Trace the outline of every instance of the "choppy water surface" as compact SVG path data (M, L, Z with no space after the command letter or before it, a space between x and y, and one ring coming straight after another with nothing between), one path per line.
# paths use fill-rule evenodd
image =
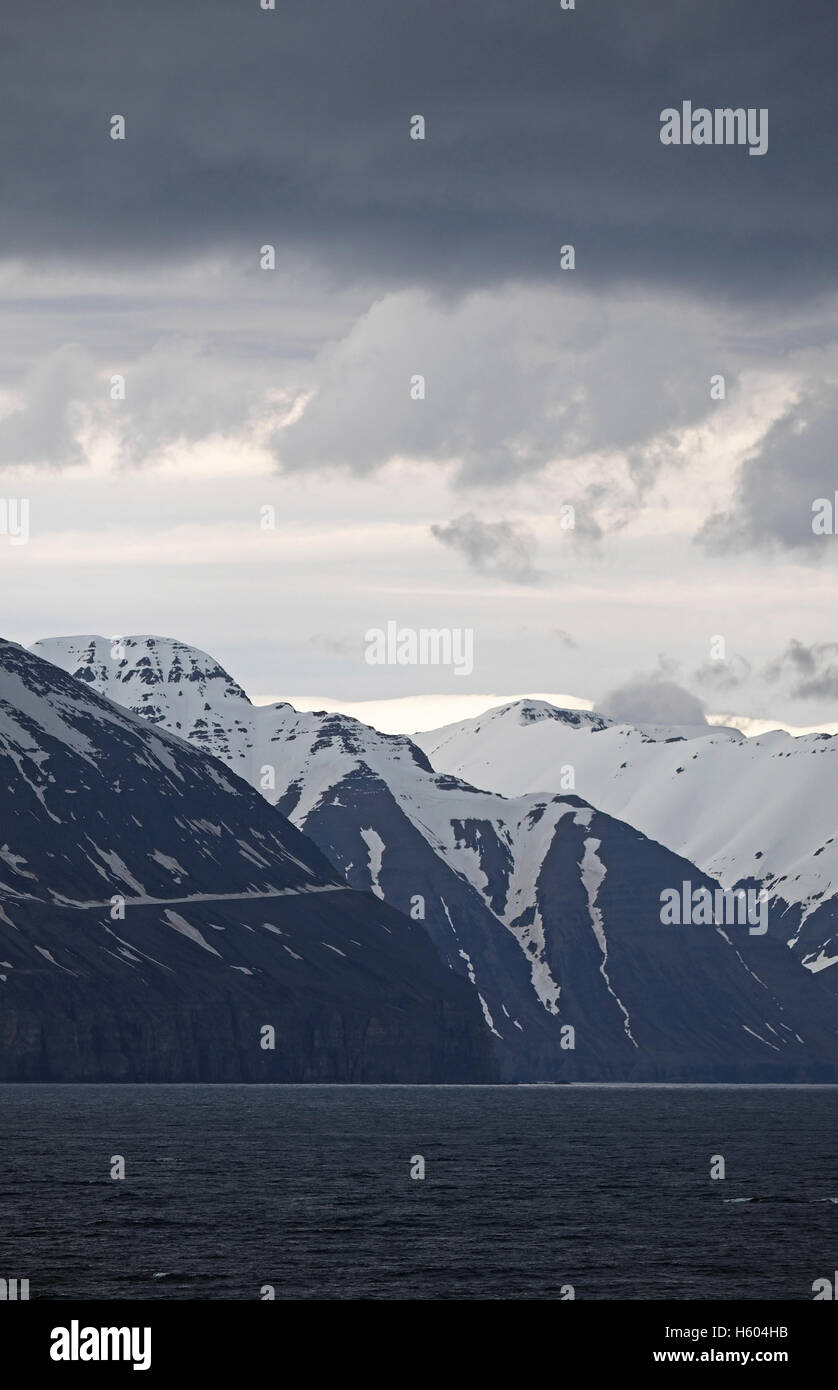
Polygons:
M559 1299L563 1285L573 1284L578 1299L812 1299L812 1280L833 1274L838 1250L838 1088L660 1087L461 1087L31 1086L0 1086L0 1276L29 1278L31 1298L257 1299L267 1283L279 1299ZM725 1157L726 1180L710 1181L712 1155ZM425 1181L410 1179L411 1157L425 1157ZM125 1157L126 1178L111 1180L111 1159Z

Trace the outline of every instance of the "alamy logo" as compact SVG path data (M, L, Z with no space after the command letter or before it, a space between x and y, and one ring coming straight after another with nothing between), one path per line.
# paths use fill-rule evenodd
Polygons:
M815 535L835 535L838 528L838 490L836 490L833 499L827 498L817 498L812 503L812 530Z
M366 643L365 659L368 664L409 665L441 665L452 666L456 676L467 676L473 673L473 629L425 629L399 628L395 621L389 621L385 629L376 628L367 630L364 639Z
M28 1278L21 1279L13 1278L8 1279L0 1278L0 1301L29 1301L29 1282Z
M0 498L0 535L8 536L12 545L23 545L27 543L30 535L29 526L29 498Z
M71 1320L69 1327L60 1326L52 1329L51 1338L50 1357L55 1361L131 1361L135 1370L148 1370L151 1364L151 1327L104 1327L80 1326L78 1320Z
M661 907L660 920L663 925L685 925L748 926L750 935L764 935L767 931L767 898L764 890L742 889L724 891L720 889L712 890L703 886L693 890L690 881L684 881L680 888L665 888L660 895Z
M680 111L676 108L664 108L660 114L661 127L660 140L664 145L749 145L749 155L764 155L768 147L768 112L766 108L693 108L691 101L684 100Z

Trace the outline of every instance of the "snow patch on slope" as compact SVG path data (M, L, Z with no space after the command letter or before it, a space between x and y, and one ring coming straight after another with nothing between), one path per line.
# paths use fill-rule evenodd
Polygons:
M606 874L605 868L597 853L602 843L598 840L587 836L584 843L584 855L581 865L582 879L587 895L589 912L594 933L602 955L600 971L608 989L624 1016L624 1031L636 1049L638 1045L632 1034L629 1012L613 988L607 971L608 953L608 946L601 912L597 905L597 898ZM577 817L577 823L587 823L581 817Z

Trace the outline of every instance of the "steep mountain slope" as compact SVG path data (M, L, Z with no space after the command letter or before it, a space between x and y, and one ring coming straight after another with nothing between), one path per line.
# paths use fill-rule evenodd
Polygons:
M773 923L766 936L751 936L744 927L662 925L660 893L690 880L694 888L713 884L692 865L571 793L504 798L433 770L425 755L408 738L384 735L341 715L298 714L287 704L254 708L211 658L162 638L125 638L125 657L102 661L101 639L54 639L47 648L79 676L155 719L163 719L243 773L314 841L354 887L369 890L424 924L451 968L472 982L507 1079L589 1078L688 1079L831 1076L837 1057L833 997L818 983L795 969ZM608 721L574 710L575 728L605 733Z
M414 736L437 769L511 796L571 784L579 794L695 863L728 888L745 881L761 883L782 919L784 935L809 970L822 970L838 961L838 823L834 789L838 775L838 738L821 733L794 738L780 731L747 739L730 730L717 730L687 739L615 724L596 715L557 710L540 702L520 702L490 711L479 718Z
M496 1073L474 993L441 962L423 929L371 897L350 890L316 847L238 777L171 734L130 715L49 663L8 642L0 642L0 1079L106 1080L490 1080Z

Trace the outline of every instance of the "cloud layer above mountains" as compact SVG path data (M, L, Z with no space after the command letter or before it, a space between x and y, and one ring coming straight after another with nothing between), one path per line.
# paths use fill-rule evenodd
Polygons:
M84 0L49 15L12 0L0 52L0 121L8 133L0 202L0 495L32 497L32 544L13 551L0 541L0 567L18 593L22 640L48 630L169 628L172 605L183 638L227 651L259 688L319 688L373 697L368 668L346 674L365 628L388 621L475 627L483 688L561 689L587 693L628 684L644 709L676 696L635 679L665 647L708 705L767 687L801 702L834 699L829 665L770 684L759 675L792 638L809 648L830 643L836 537L812 532L812 501L832 496L838 342L833 0L577 0L573 11L552 0L380 0L231 5L227 0ZM768 109L769 151L756 160L743 147L663 147L659 112L683 101ZM707 663L707 641L717 632L746 657ZM257 527L265 503L278 517L274 541ZM110 117L125 116L126 140L110 140ZM276 270L260 269L262 246L275 246ZM413 115L425 117L425 140L409 139ZM562 269L562 247L575 247L575 270ZM567 504L575 508L572 531L558 525Z

